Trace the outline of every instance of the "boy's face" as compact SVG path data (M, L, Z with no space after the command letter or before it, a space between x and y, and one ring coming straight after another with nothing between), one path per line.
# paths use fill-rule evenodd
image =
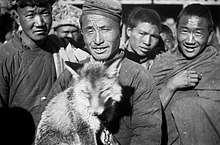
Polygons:
M199 55L201 52L201 51L205 49L207 43L211 36L210 34L211 34L209 30L208 29L208 21L204 18L196 16L187 16L185 15L180 18L179 23L177 27L177 37L179 48L182 52L185 57L190 59L195 57Z
M120 41L121 28L119 23L107 17L100 15L90 14L88 14L82 17L82 30L84 41L88 49L88 50L95 59L100 61L108 59L114 55L117 50L118 52Z
M131 51L135 52L137 54L142 57L147 55L149 51L150 51L156 47L159 41L159 28L155 25L153 25L147 22L139 22L136 27L132 28L127 27L127 34L129 38L129 43Z
M52 21L51 9L51 5L49 4L44 4L46 5L36 6L26 6L23 8L18 8L17 12L18 14L18 18L19 24L20 24L25 35L32 40L36 42L42 40L47 37L48 34L51 27Z
M55 32L55 33L58 37L63 38L67 37L71 38L75 40L77 40L77 37L80 32L78 28L72 25L61 25L63 26L58 26L58 27Z
M63 26L58 26L58 28L56 28L55 33L55 35L59 37L60 38L67 38L71 43L72 44L76 47L83 48L84 46L84 42L82 37L83 37L80 30L79 29L79 28L72 25L61 25Z
M171 50L175 45L175 41L173 37L169 34L165 32L163 34L163 31L160 35L164 42L165 50L168 51L166 50Z

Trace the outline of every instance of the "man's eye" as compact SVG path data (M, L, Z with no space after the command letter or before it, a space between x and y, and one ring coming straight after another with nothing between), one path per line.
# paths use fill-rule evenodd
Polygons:
M46 12L42 14L45 16L49 16L51 14L47 12Z
M179 32L183 33L187 33L188 31L185 29L183 29Z
M26 17L31 18L35 17L34 16L34 14L29 14L27 15L26 16Z
M196 31L195 34L197 36L202 36L204 34L200 31Z
M159 39L160 37L160 35L158 34L151 34L151 36L156 38Z
M87 28L85 32L89 33L93 33L93 29L89 28L88 30Z
M139 34L142 36L146 35L146 33L140 32Z
M112 30L109 28L101 28L101 31L107 32Z

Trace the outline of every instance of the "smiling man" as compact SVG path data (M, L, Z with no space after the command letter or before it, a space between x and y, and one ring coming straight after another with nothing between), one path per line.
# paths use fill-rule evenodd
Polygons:
M192 4L185 7L180 13L177 18L177 35L178 47L176 52L172 53L166 53L156 58L150 70L156 80L158 88L159 88L161 101L165 110L166 119L168 131L168 144L176 144L193 145L191 144L200 145L198 144L207 145L216 145L220 143L220 126L219 122L220 118L220 90L219 92L220 84L220 57L218 51L212 46L208 45L211 40L213 33L213 22L211 12L206 6L199 4Z
M121 103L117 108L118 110L112 124L111 121L107 127L109 129L110 135L106 134L101 136L104 140L103 144L114 144L108 139L115 138L120 145L161 145L161 126L162 122L161 105L158 92L156 88L154 80L151 74L141 65L125 57L124 56L124 51L119 49L122 24L122 11L121 4L116 0L85 0L82 9L82 14L80 20L83 37L88 50L92 57L83 62L95 61L108 62L120 57L122 58L121 66L119 72L119 82L123 88L123 95ZM59 77L48 96L48 101L56 94L65 90L71 83L75 81L70 71L66 69ZM98 134L96 138L101 138ZM102 97L101 93L97 96Z

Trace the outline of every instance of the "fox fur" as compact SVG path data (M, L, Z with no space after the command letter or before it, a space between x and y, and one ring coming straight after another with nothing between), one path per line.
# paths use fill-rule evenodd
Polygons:
M121 59L116 59L111 62L107 63L97 62L96 61L87 63L82 66L78 65L79 69L74 68L74 70L67 65L67 67L72 74L74 80L70 87L64 91L58 94L49 102L44 111L42 115L36 132L35 145L53 145L57 144L74 145L97 145L97 133L101 128L101 120L97 117L104 112L106 108L105 104L110 100L110 105L114 106L116 102L120 101L122 96L121 89L122 89L118 81L118 77L121 63Z

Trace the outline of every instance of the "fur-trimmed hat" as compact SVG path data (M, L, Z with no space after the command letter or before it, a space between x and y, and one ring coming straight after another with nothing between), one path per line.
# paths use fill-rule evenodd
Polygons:
M117 22L121 22L122 16L122 8L120 2L116 0L85 0L85 1L82 8L82 16L89 14L93 14L102 15L110 18L116 21Z
M79 19L82 13L82 11L81 9L70 4L59 2L55 2L53 6L51 7L53 7L52 12L52 16L53 20L52 27L54 29L58 27L58 26L67 25L72 25L78 28L80 28Z

